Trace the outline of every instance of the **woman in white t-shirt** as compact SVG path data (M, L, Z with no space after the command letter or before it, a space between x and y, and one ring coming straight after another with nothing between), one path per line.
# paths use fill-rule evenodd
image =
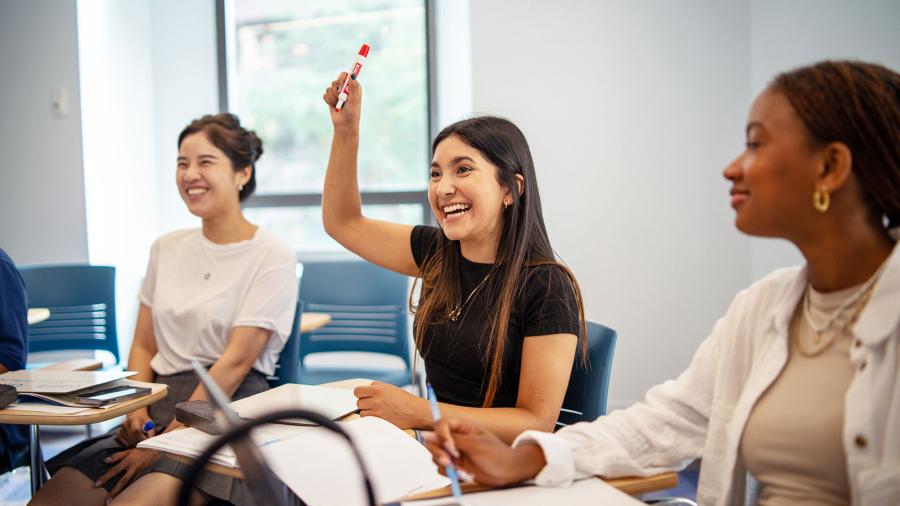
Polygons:
M54 476L33 500L33 504L104 504L116 498L128 504L173 503L186 466L148 450L134 447L143 439L176 428L174 405L180 401L206 399L205 389L199 388L189 363L194 359L206 365L219 386L234 398L245 397L269 388L264 377L273 373L277 358L290 332L297 299L296 257L290 247L272 234L253 225L242 214L239 202L251 194L255 187L255 163L262 153L261 141L254 132L244 129L235 115L221 114L193 120L179 135L176 180L178 190L189 211L202 219L202 228L172 232L159 238L152 246L146 276L140 291L140 309L127 369L139 372L133 379L169 385L166 399L130 414L117 430L73 447L47 464ZM206 475L198 485L197 500L214 497L239 504L247 499L242 483L220 475ZM150 420L156 427L145 431Z

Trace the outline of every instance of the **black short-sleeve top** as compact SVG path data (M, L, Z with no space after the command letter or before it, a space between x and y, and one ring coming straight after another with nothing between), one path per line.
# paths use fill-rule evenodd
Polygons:
M440 401L460 405L478 407L482 406L488 384L490 367L485 358L490 337L489 322L493 301L486 300L485 290L481 287L464 306L456 322L445 318L427 327L419 351L424 360L428 379ZM580 335L579 315L574 288L562 268L556 265L542 265L528 268L523 278L525 283L519 299L515 300L510 315L499 389L493 402L493 407L514 407L517 402L522 349L525 337L559 334ZM438 227L415 226L411 235L411 246L416 265L421 267L437 250L442 232ZM491 270L492 265L468 261L461 256L461 290L463 300L481 283ZM458 247L454 242L450 247Z

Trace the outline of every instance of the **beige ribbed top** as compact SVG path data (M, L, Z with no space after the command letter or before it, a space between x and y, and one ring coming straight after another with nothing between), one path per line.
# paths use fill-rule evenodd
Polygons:
M759 505L764 506L797 505L849 505L849 490L845 455L842 442L845 396L853 375L849 359L851 336L848 329L850 323L861 311L868 299L868 293L853 302L830 329L818 336L809 319L821 326L861 289L861 285L837 292L821 293L809 288L808 315L804 316L805 299L801 299L793 316L789 332L789 358L779 376L758 401L751 413L744 430L740 451L745 466L761 485Z

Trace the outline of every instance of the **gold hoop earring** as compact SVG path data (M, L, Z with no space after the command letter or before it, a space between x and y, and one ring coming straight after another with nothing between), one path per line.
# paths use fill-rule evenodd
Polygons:
M829 209L830 203L830 196L828 192L820 189L816 189L813 195L813 202L815 209L821 213L825 213Z

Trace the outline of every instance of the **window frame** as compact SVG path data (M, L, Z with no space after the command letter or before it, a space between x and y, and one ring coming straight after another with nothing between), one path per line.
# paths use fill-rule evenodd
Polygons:
M218 103L220 112L228 112L230 71L228 64L228 56L233 53L232 43L227 34L229 25L233 25L231 0L215 0L217 48L217 65ZM434 0L421 0L425 9L426 69L426 116L427 134L426 144L428 151L426 160L431 158L430 148L432 140L437 133L436 116L436 63L434 59L435 35ZM418 204L422 208L421 224L433 225L435 223L428 198L427 177L423 190L399 191L360 191L362 205L385 205ZM303 193L255 194L250 196L241 203L243 208L293 208L321 206L322 192L301 192ZM316 255L320 252L307 252Z

